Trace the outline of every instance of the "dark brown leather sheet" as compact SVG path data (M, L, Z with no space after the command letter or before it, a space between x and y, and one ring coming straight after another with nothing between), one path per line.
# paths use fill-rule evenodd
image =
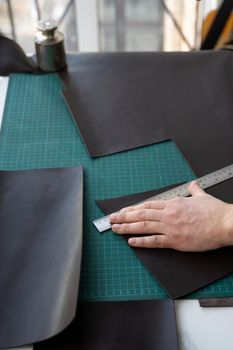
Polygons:
M14 171L0 171L0 348L4 348L28 344L48 338L63 330L74 319L77 304L82 244L82 215L83 175L82 166L73 168Z
M32 59L26 56L24 52L20 46L14 41L1 35L0 36L0 76L7 76L12 73L23 73L21 72L28 73L26 72L33 73L39 73L40 70L38 69Z
M227 298L216 298L204 299L200 299L199 302L200 307L233 307L233 298L231 297Z
M233 51L222 51L180 52L128 53L105 53L68 55L68 69L58 73L65 84L64 95L91 156L96 157L171 139L177 144L198 177L233 163L233 139L232 135L233 125L233 101L232 97L233 85ZM0 75L7 75L14 72L39 72L15 42L0 36ZM233 202L233 186L228 182L214 188L211 193L228 202Z
M64 71L60 74L66 86L65 96L91 156L96 157L126 150L170 139L175 142L186 158L197 176L201 176L225 166L233 163L233 101L232 97L233 85L233 52L229 51L208 52L132 53L81 54L69 60L69 71ZM225 183L221 188L220 197L228 202L233 202L233 186ZM212 192L218 191L217 187Z
M131 248L129 245L129 249L134 249L136 254L142 262L151 272L166 290L173 299L180 298L225 276L233 271L233 247L228 247L206 252L197 253L181 252L170 249L155 249ZM167 190L174 186L163 188L163 189L120 197L112 199L97 201L98 204L105 214L109 214L122 208L131 205L155 195ZM126 240L129 236L125 236ZM102 233L106 234L110 233Z
M52 349L73 350L79 349L84 350L149 350L153 349L160 350L178 350L176 326L174 303L170 300L156 300L152 301L97 302L87 302L78 304L76 319L63 333L47 341L34 345L34 350L50 350Z

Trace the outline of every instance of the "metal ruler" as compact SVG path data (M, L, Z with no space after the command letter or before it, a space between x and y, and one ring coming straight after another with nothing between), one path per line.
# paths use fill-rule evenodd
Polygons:
M9 79L8 77L0 77L0 130L1 128L2 120L3 116L5 103L7 92L8 87Z
M205 189L215 185L229 179L233 177L233 164L206 175L194 180L199 184L202 189ZM155 196L149 198L133 205L137 205L148 201L157 200L165 200L174 198L180 196L185 197L190 195L188 189L189 185L192 181L176 187L172 189ZM99 218L93 221L94 226L95 225L99 232L103 232L111 228L111 224L109 220L110 213L109 215Z

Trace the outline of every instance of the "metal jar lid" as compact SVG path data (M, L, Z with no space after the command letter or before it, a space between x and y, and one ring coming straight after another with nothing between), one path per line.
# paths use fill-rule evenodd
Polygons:
M42 20L38 21L37 27L40 31L44 32L48 32L53 31L57 29L57 22L51 19L46 19L48 20Z

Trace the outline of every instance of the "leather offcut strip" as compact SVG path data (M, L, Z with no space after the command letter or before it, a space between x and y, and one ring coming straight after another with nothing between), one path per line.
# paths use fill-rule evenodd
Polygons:
M233 298L212 298L208 299L200 299L199 302L200 307L233 307Z

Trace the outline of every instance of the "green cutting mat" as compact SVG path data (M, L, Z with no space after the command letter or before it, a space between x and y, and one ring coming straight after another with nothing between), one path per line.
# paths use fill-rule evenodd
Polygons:
M95 203L95 199L102 199L162 187L175 183L189 180L194 178L192 171L173 142L166 142L91 160L88 154L61 95L62 84L57 75L53 74L40 76L21 74L11 76L6 103L2 128L0 138L0 168L10 170L76 166L82 163L85 169L84 202L84 242L80 291L80 300L114 300L137 299L166 298L166 294L152 276L137 258L122 238L110 232L102 234L98 233L92 224L92 220L102 215ZM193 297L228 296L233 294L233 275L193 294Z

